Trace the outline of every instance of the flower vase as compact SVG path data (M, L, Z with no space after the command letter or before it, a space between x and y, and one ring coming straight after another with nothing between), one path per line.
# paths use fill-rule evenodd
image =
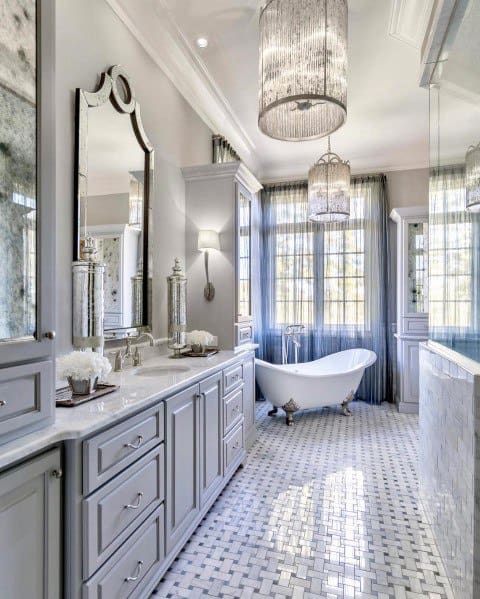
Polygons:
M98 380L98 376L94 375L86 379L73 379L72 377L68 377L68 381L70 386L71 386L73 395L89 395L93 393L96 389Z

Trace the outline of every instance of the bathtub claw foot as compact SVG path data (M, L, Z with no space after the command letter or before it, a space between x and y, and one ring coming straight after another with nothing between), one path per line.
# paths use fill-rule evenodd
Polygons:
M352 391L341 405L343 415L347 416L351 416L353 414L352 413L348 406L353 400L355 395L356 394Z
M269 411L268 412L268 416L270 416L272 417L276 415L278 411L278 409L277 407L273 407L273 409Z
M286 425L291 427L294 423L294 413L300 409L293 399L289 399L291 400L282 406L282 408L285 412L286 416Z

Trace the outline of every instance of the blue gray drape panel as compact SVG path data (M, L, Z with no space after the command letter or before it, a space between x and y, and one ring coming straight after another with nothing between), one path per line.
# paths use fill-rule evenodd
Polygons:
M303 323L305 327L299 361L311 361L332 353L359 347L371 349L378 355L377 363L367 370L356 396L372 403L392 400L392 376L389 325L391 318L388 305L389 273L388 200L385 175L352 177L351 188L351 214L347 222L320 224L307 222L307 185L304 181L267 186L263 190L253 238L259 249L261 258L258 275L262 284L254 286L254 297L256 340L259 344L258 357L274 363L280 363L282 356L282 332L287 324Z

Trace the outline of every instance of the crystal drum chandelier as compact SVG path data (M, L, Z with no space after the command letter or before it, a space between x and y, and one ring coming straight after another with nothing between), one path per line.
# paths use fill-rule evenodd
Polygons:
M480 212L480 143L476 146L470 146L466 154L465 163L465 167L466 171L465 175L466 181L466 209L472 212Z
M262 132L275 139L290 141L301 141L317 139L330 134L342 126L346 119L347 87L347 19L348 15L347 0L269 0L260 15L260 57L259 126Z
M334 222L348 219L350 212L350 165L348 161L344 161L336 154L330 151L330 137L328 143L328 152L322 156L309 171L308 178L308 220L316 222Z

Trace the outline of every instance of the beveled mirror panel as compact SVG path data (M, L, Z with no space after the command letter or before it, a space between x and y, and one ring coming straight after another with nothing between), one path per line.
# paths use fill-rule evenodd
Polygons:
M36 337L37 321L37 103L37 10L35 0L4 0L0 5L0 227L0 342Z
M237 321L241 322L250 319L252 313L251 304L251 200L241 188L238 195L237 218L238 222L237 241L238 246L237 299Z
M148 246L150 211L150 198L153 176L153 150L144 132L140 117L140 109L130 79L121 67L115 66L102 76L99 90L95 94L77 89L77 156L76 211L74 260L83 259L82 251L87 237L93 238L96 249L96 260L105 264L104 293L104 334L107 339L129 329L144 329L151 326L150 312L151 277Z

